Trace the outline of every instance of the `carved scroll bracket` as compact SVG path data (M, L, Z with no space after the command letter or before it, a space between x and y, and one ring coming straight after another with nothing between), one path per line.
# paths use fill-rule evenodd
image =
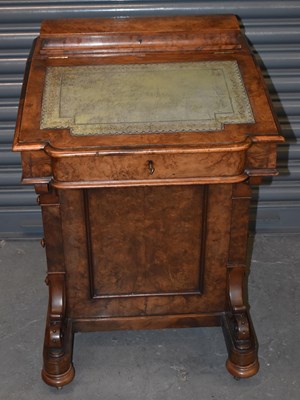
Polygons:
M48 313L45 333L44 350L43 354L44 358L44 363L42 373L42 377L45 382L50 385L59 388L69 383L74 377L75 371L72 362L72 354L73 332L71 319L66 318L66 301L65 272L50 272L46 278L46 282L49 287L49 294Z
M228 358L226 364L228 370L234 377L241 378L246 378L256 374L259 368L259 364L257 355L258 347L255 332L252 324L247 301L246 288L247 271L245 265L241 264L232 264L228 266L227 273L228 303L228 311L223 315L222 324L228 351Z
M228 290L229 300L231 327L233 331L233 335L236 342L237 347L241 349L249 348L251 345L250 323L248 317L246 296L245 292L246 282L245 284L246 276L246 268L243 266L237 266L233 267L228 267Z
M63 342L65 326L66 299L65 288L65 273L61 272L62 273L49 273L46 279L46 283L49 287L48 319L48 322L46 327L45 342L46 346L50 349L56 350L55 353L59 353L57 349L63 349Z

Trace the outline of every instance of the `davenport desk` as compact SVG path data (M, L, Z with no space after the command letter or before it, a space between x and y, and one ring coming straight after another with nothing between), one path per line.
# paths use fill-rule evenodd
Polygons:
M73 380L72 348L74 332L124 329L143 329L210 326L222 326L228 350L227 370L235 377L249 377L258 372L257 343L247 300L247 271L246 260L249 206L251 198L251 185L260 183L261 177L276 175L276 144L282 140L261 73L234 16L190 16L178 17L94 19L71 19L44 22L29 59L21 97L13 149L22 153L23 183L34 184L42 210L48 271L46 281L49 288L49 303L45 330L43 378L46 383L60 388Z

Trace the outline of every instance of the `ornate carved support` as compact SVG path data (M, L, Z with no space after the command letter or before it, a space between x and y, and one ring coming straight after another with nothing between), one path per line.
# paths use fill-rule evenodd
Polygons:
M247 315L244 311L244 313L238 314L234 314L234 331L236 340L239 348L249 348L250 330L250 326Z
M228 370L234 377L241 378L246 378L252 376L257 373L259 366L257 355L258 346L254 330L248 308L245 292L246 280L245 267L239 266L228 268L228 286L229 310L223 315L223 330L226 341L228 352L228 359L226 365Z
M247 311L245 291L245 267L242 266L238 267L229 268L228 273L228 278L229 300L232 324L233 328L233 334L237 343L237 347L241 349L249 348L250 344L250 326L247 315Z
M44 225L44 229L45 239L41 240L46 251L48 271L46 282L49 288L49 295L48 310L46 324L43 355L44 361L42 372L42 377L46 383L59 388L67 384L73 379L75 372L72 363L72 355L73 333L71 320L66 317L66 289L63 242L62 235L59 196L56 190L52 190L51 185L47 184L36 185L36 191L39 195L38 201L41 206Z
M250 195L251 189L247 183L233 186L232 209L231 239L227 272L227 310L224 314L223 319L223 329L228 351L227 369L234 377L243 378L249 377L257 373L259 366L257 354L258 348L257 342L249 311L247 296L247 276L246 259L248 223L248 211L250 200Z
M42 374L44 381L48 384L59 388L69 383L74 377L75 371L72 362L72 348L73 336L71 320L66 319L65 315L66 311L65 284L65 273L49 273L46 279L49 289L49 295L48 312L45 332L44 351L44 364Z
M49 293L48 316L48 322L46 327L45 342L48 348L57 353L56 349L57 350L61 350L63 343L65 315L65 307L66 303L65 294L65 273L50 273L46 279L46 283L49 287Z

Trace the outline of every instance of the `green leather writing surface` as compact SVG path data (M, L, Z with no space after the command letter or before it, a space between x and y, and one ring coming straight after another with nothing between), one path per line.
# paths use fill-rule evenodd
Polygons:
M233 61L214 61L210 62L170 63L146 64L57 67L48 67L43 97L41 128L69 128L73 135L158 133L167 132L193 132L219 130L227 123L251 123L255 122L237 62Z

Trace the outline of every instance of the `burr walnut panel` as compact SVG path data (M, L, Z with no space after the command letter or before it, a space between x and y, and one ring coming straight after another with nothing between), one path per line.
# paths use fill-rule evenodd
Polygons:
M161 151L151 151L140 154L126 151L122 154L110 154L94 152L90 152L81 157L80 155L73 156L67 153L53 152L49 148L49 153L54 157L52 162L53 168L54 185L58 187L70 184L78 185L81 181L82 185L90 185L94 182L108 186L124 186L146 184L165 184L164 180L175 181L182 181L190 179L199 180L203 178L213 181L219 177L232 182L245 179L244 175L246 152L252 142L246 139L240 143L213 147L209 152L204 149L190 149L183 152Z
M226 269L230 230L230 217L232 184L202 186L178 186L174 187L162 186L148 189L153 203L146 208L154 218L152 232L156 236L150 239L155 251L147 256L155 263L155 255L159 264L164 265L166 272L157 267L151 271L153 282L149 282L140 275L138 284L144 283L149 291L138 285L135 294L129 292L133 286L129 281L129 276L138 276L130 262L136 262L136 258L141 254L143 243L135 241L135 248L130 248L126 232L131 239L131 245L135 238L139 239L139 232L135 232L131 224L138 225L128 217L128 213L122 212L120 202L115 210L117 200L122 202L121 193L128 192L125 196L125 209L134 203L134 199L128 199L130 194L134 197L138 192L140 197L137 201L139 206L130 211L130 216L142 214L142 206L141 201L143 188L116 188L59 190L63 228L65 260L69 286L67 297L70 318L81 320L87 318L108 318L154 316L173 314L207 312L217 313L225 307ZM176 235L176 226L171 226L171 222L164 221L166 215L163 211L172 209L171 220L176 221L186 234L187 238L196 246L192 249L185 241L185 237ZM98 234L109 232L118 250L114 255L114 248L102 247L103 239ZM186 280L182 282L174 282L175 288L170 292L170 278L167 270L173 273L173 277L182 277ZM161 250L164 244L169 246L170 254L166 254L164 259ZM119 294L108 280L109 275L119 286ZM101 249L113 259L104 260L99 253ZM163 238L163 228L170 229L171 236ZM108 201L102 210L98 197ZM174 260L175 255L183 255L188 259ZM169 206L171 193L177 194L173 198L174 205ZM171 240L175 240L178 247L170 249ZM146 267L138 265L139 269L148 272ZM157 273L164 282L154 279ZM174 202L182 197L182 202L177 202L178 211ZM124 278L124 282L116 282L117 278ZM195 206L195 210L188 209L188 205ZM161 201L160 205L154 202L154 198ZM187 216L182 216L183 209L187 212ZM160 210L162 221L157 218ZM200 221L193 220L198 214ZM149 217L145 216L146 221L150 224ZM163 289L160 294L154 290ZM112 227L109 219L112 214ZM181 216L184 221L178 221ZM181 261L181 271L178 267ZM122 244L118 240L124 239ZM184 250L191 251L191 255ZM154 229L159 227L162 231Z
M165 186L160 188L154 187L148 187L108 189L93 189L86 191L86 204L88 213L91 262L90 270L91 276L91 292L93 298L125 296L182 293L200 293L202 289L204 261L203 231L206 199L205 198L206 191L204 186L174 187Z

